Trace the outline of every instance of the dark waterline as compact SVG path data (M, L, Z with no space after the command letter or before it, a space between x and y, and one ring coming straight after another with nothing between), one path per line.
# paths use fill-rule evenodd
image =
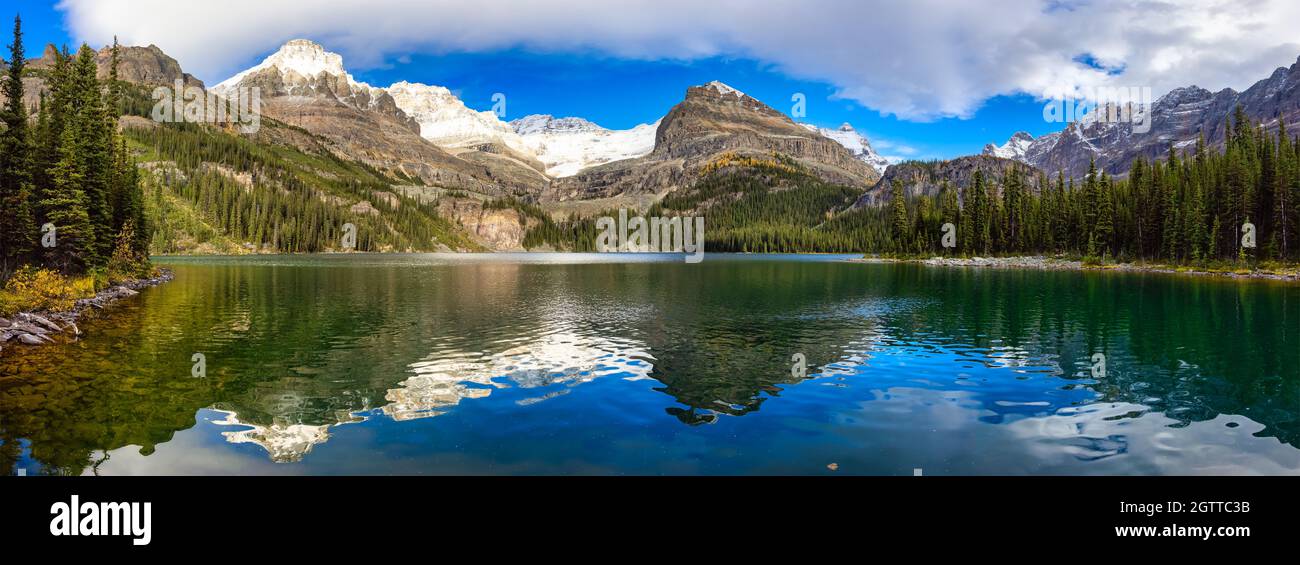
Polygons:
M301 474L914 474L1145 474L1300 473L1300 285L1132 273L990 270L844 262L844 256L714 256L690 266L677 256L505 254L501 255L356 255L159 258L177 278L113 308L111 315L82 324L87 336L75 344L4 351L0 366L0 466L29 474ZM792 354L807 357L807 377L792 375ZM205 355L206 378L191 377L194 353ZM1105 373L1093 378L1095 354L1105 355Z

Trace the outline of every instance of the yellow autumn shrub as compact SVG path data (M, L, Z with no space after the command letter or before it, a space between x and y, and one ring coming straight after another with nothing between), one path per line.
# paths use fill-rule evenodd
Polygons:
M23 311L60 311L72 309L77 299L94 297L96 291L94 277L67 277L53 270L26 266L19 269L4 285L0 292L0 315L10 316Z

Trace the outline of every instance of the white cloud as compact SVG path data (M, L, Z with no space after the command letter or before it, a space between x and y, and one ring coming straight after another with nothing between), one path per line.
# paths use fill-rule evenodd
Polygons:
M827 81L838 88L837 96L889 114L915 120L970 116L988 97L1026 92L1038 96L1064 88L1084 90L1103 85L1152 87L1157 94L1192 83L1214 90L1225 87L1243 89L1300 54L1300 3L1292 0L1188 0L1176 3L1160 0L1000 0L996 3L929 0L867 2L859 0L618 0L459 0L225 0L217 4L168 0L61 0L69 27L79 39L103 45L116 33L126 44L157 44L199 77L214 84L290 38L309 37L344 55L350 68L372 67L414 52L478 51L516 47L559 52L593 51L619 57L687 59L720 55L758 58L792 77ZM1084 54L1107 67L1125 69L1117 77L1076 62Z
M908 144L895 141L891 139L876 137L868 135L868 138L873 148L884 158L891 164L896 164L908 160L918 158L920 151L916 148Z

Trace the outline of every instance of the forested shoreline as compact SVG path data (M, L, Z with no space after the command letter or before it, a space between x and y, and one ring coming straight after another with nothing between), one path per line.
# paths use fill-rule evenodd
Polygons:
M843 252L895 257L956 257L1042 255L1072 257L1088 263L1156 263L1172 265L1257 267L1265 264L1294 265L1300 261L1300 145L1281 122L1274 131L1252 121L1238 108L1231 118L1225 117L1230 134L1223 148L1211 148L1201 139L1181 152L1171 144L1163 159L1136 159L1123 179L1112 177L1092 166L1083 180L1049 175L1022 164L1009 164L1000 180L977 171L964 191L944 181L938 194L907 198L904 183L894 182L883 206L852 206L858 194L852 189L822 182L788 159L751 160L744 167L720 166L692 188L671 194L647 211L647 216L699 214L706 216L706 249L717 252ZM529 242L580 251L591 249L595 233L594 220L573 218L540 226L529 233ZM945 224L951 224L951 237L945 246Z
M937 198L922 197L908 203L896 185L889 204L890 241L877 241L874 251L882 253L956 255L1066 254L1092 261L1159 261L1174 264L1202 264L1227 261L1252 264L1265 261L1293 263L1300 259L1300 234L1296 229L1300 214L1300 145L1280 121L1275 132L1250 121L1239 108L1228 122L1230 134L1223 148L1215 151L1198 139L1193 148L1180 153L1172 144L1163 160L1135 159L1125 178L1116 179L1096 170L1095 162L1083 181L1039 174L1034 191L1024 169L1011 166L1002 185L995 185L978 172L964 196L947 186ZM945 222L956 226L956 247L943 247L941 239Z
M123 109L122 84L118 79L118 48L115 43L108 81L99 80L95 52L84 43L75 55L65 48L56 54L53 68L40 70L49 90L39 100L36 120L29 120L22 81L26 68L20 18L16 17L3 87L6 100L0 118L5 127L0 133L0 216L0 278L5 279L4 293L0 293L0 315L27 309L66 309L74 299L87 298L110 283L149 275L148 247L150 227L145 220L139 174L117 125Z
M56 52L50 68L27 68L23 53L21 20L16 19L4 81L0 165L0 281L32 281L43 270L43 279L100 288L110 279L149 275L149 252L220 252L238 249L303 252L330 251L347 221L360 227L357 250L427 250L437 243L473 250L432 203L416 202L391 191L401 181L361 164L248 137L230 136L196 124L159 124L153 128L120 128L120 117L146 115L149 104L141 87L118 80L116 44L107 80L97 78L96 54L89 46ZM1300 144L1282 123L1267 128L1238 110L1225 118L1228 138L1221 147L1210 147L1202 139L1170 146L1163 158L1135 160L1121 179L1093 169L1080 180L1011 163L997 177L977 171L966 187L944 183L938 192L906 198L907 185L894 181L876 205L859 205L862 188L828 183L786 155L724 154L705 167L699 181L671 193L642 213L648 216L704 215L707 250L715 252L858 253L892 257L1059 256L1095 263L1157 263L1173 265L1230 265L1240 268L1300 264ZM486 201L484 209L514 209L525 227L521 245L527 249L595 251L595 217L618 212L560 218L531 198ZM49 92L38 101L24 100L23 76L40 76ZM376 213L354 213L336 203L359 198ZM197 235L223 245L177 246L177 238ZM311 135L271 121L265 124L282 135ZM242 174L272 189L248 191ZM136 156L149 162L144 170L136 167Z

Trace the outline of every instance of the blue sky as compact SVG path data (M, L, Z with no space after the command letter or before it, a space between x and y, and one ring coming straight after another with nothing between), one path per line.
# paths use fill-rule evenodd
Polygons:
M1042 104L1029 96L1000 96L989 100L969 119L948 118L929 122L907 121L885 116L854 101L835 98L836 88L828 83L793 79L756 60L714 57L690 61L674 60L627 60L591 54L541 54L515 50L485 53L406 56L381 68L353 72L354 77L374 85L386 85L401 80L446 86L456 92L468 106L484 110L492 108L491 96L498 91L507 95L507 119L538 113L560 116L579 116L610 128L627 128L657 120L684 97L685 88L718 79L789 115L793 110L792 95L802 92L806 98L806 117L796 120L833 128L847 122L866 134L880 153L911 158L946 158L980 152L987 142L1001 143L1021 129L1037 136L1057 130L1060 126L1042 121Z
M329 0L223 0L217 10L210 3L167 0L58 0L15 0L27 20L28 50L36 56L48 41L85 40L100 46L119 36L126 45L157 45L210 85L256 63L291 38L309 38L340 54L354 77L380 87L402 79L452 88L471 108L490 109L492 93L507 94L507 119L535 113L583 117L614 129L656 120L680 100L688 86L719 79L788 114L794 92L807 95L807 116L797 119L832 128L849 121L886 157L945 158L980 152L986 143L1001 143L1019 129L1038 136L1061 128L1043 120L1041 99L1050 93L1087 91L1100 86L1150 87L1155 97L1183 85L1243 89L1300 56L1300 2L1289 0L1184 0L1178 5L1130 0L999 0L997 9L965 0L765 0L760 11L748 0Z
M922 159L945 158L980 152L987 142L1001 143L1019 129L1038 135L1060 128L1041 119L1041 103L1028 96L1001 96L988 100L971 119L950 118L927 122L907 121L885 116L856 102L835 97L836 88L828 83L793 79L754 59L711 57L696 60L668 59L651 60L616 58L593 52L575 54L534 52L516 48L477 53L413 54L398 56L369 69L349 69L357 79L378 86L403 80L445 86L456 92L468 106L483 110L491 109L493 93L507 93L507 120L538 113L586 118L605 127L621 129L655 121L681 100L687 87L719 79L787 114L792 111L791 95L802 92L807 97L806 117L796 120L833 128L847 122L869 137L878 152L891 156ZM46 43L73 43L62 14L51 1L17 0L24 19L25 41L29 57L39 57ZM241 68L252 66L275 49L244 59ZM201 77L210 85L223 80L224 76Z

